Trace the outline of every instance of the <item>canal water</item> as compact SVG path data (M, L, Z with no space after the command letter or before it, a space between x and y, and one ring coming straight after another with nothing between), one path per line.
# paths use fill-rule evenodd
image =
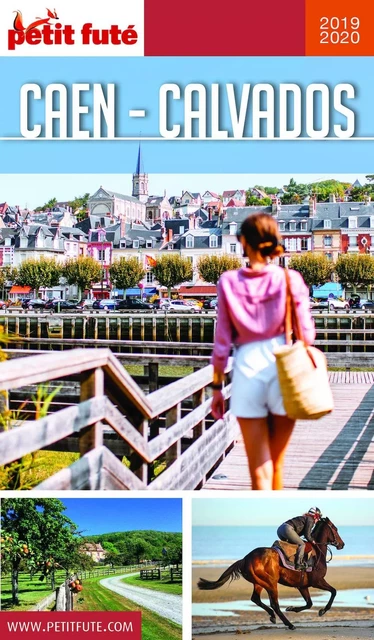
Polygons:
M192 615L197 616L227 617L238 616L242 612L259 610L258 606L250 601L251 591L251 585L249 585L248 600L217 603L194 603L192 606ZM334 608L338 607L343 608L356 608L371 609L372 614L374 614L374 589L354 589L350 590L342 590L338 592L333 604ZM314 607L319 608L325 606L329 598L329 593L316 594L312 590L311 594ZM304 601L301 596L293 598L279 598L281 609L290 606L302 606ZM270 604L264 591L261 597L265 604Z

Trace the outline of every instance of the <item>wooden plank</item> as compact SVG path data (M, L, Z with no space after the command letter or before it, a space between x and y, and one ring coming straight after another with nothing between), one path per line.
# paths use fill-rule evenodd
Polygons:
M92 370L83 372L81 375L80 396L80 401L81 403L92 398L104 396L104 373L102 368L96 368ZM80 455L83 456L89 451L97 447L101 447L103 444L103 430L101 421L99 420L94 423L81 430L79 436L79 441Z
M182 456L177 459L172 466L159 475L148 487L149 490L164 490L169 489L182 490L195 489L198 485L202 477L208 473L219 458L225 451L235 440L238 434L239 428L237 422L230 413L227 413L223 420L219 420L205 432L203 436L193 443Z
M146 462L151 462L155 459L151 454L148 443L144 438L127 419L126 417L122 415L114 405L107 399L105 407L105 422L113 428L119 436L125 440L137 454L141 456Z
M101 476L101 488L105 490L146 490L147 488L145 483L144 483L114 456L111 452L104 448L104 452Z
M43 448L79 431L88 425L93 424L104 417L107 406L107 400L103 397L96 397L77 406L67 408L60 411L38 421L29 421L25 426L20 426L0 434L0 465L5 465L27 454Z

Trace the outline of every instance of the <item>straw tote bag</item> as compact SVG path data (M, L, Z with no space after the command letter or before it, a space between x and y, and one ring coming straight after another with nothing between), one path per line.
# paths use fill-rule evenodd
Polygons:
M283 401L287 416L292 419L299 420L316 420L331 412L334 407L333 398L329 382L325 355L319 350L305 344L302 330L298 316L295 301L291 289L289 272L285 268L286 286L286 306L285 323L286 345L277 347L274 351Z

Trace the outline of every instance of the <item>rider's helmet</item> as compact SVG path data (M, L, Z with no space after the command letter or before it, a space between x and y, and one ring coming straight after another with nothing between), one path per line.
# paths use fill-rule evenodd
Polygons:
M320 518L322 517L322 513L320 509L317 507L313 507L309 509L308 514L309 515L311 515L316 521L321 519Z

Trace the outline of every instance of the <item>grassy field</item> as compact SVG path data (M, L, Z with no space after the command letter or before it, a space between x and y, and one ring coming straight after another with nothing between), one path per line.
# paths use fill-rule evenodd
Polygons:
M187 366L181 366L175 365L171 366L161 365L159 368L159 376L172 377L183 377L192 373L193 373L193 367ZM133 376L139 375L143 375L143 365L129 365L124 367L129 374Z
M169 576L165 577L160 580L141 580L139 575L125 578L121 581L136 586L147 588L151 590L160 591L167 593L178 595L182 595L182 583L171 582Z
M1 580L1 610L19 611L28 610L52 592L51 583L44 579L41 583L37 574L31 582L29 574L19 573L19 594L20 606L12 606L11 599L11 582L10 575L2 575ZM56 585L61 585L65 578L65 571L56 571Z
M75 596L74 611L130 611L139 610L138 605L107 589L99 584L101 577L83 581L83 589L82 594ZM142 640L181 640L182 636L182 631L181 627L170 621L146 609L142 608Z

